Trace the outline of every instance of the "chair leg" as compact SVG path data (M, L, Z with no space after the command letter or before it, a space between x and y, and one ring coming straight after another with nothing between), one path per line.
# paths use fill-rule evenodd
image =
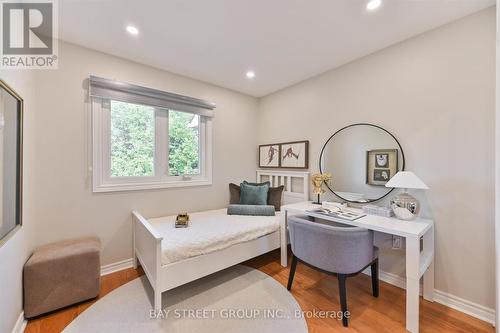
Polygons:
M292 261L289 276L287 288L289 290L291 290L292 285L294 277L297 264L297 260L296 256L292 254Z
M374 261L371 265L371 272L372 288L372 292L374 297L378 297L379 295L379 271L378 258L374 260Z
M347 276L344 274L338 274L339 288L340 301L341 305L342 317L342 322L344 327L348 327L348 319L346 315L347 313L347 303L346 284L346 280Z

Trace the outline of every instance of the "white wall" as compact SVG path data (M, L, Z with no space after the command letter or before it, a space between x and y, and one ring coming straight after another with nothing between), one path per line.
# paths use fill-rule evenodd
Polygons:
M24 157L23 190L24 199L23 204L23 226L0 247L0 332L10 332L16 323L22 310L23 301L22 296L22 269L25 262L30 255L33 248L33 235L35 219L33 214L34 210L34 176L33 172L34 168L34 116L37 111L35 100L35 73L31 71L0 70L0 78L22 96L25 102L24 117Z
M430 191L417 193L423 204L422 216L431 217L436 221L436 288L490 308L494 307L494 173L495 58L495 9L491 8L406 41L263 98L259 108L259 144L308 139L311 145L311 171L315 173L320 150L324 142L337 130L350 123L365 122L377 124L392 132L400 142L406 154L407 170L412 170L431 187ZM382 252L381 265L383 270L404 275L404 261L402 251L387 251Z
M496 136L495 141L495 215L495 282L496 291L495 293L496 299L496 323L495 328L497 333L500 333L500 262L500 150L499 152L500 144L500 23L500 8L497 0L496 13L497 24L496 35L496 107L495 132Z
M37 244L89 235L98 235L103 245L102 264L109 264L132 257L131 211L135 209L150 217L224 207L229 202L228 183L255 178L257 137L257 99L211 85L70 44L59 43L59 70L39 71L37 75L37 109L35 129L36 175ZM217 104L216 115L213 121L214 150L213 159L213 186L111 193L92 193L90 174L88 170L90 149L89 124L89 110L86 101L85 80L91 74L212 101Z

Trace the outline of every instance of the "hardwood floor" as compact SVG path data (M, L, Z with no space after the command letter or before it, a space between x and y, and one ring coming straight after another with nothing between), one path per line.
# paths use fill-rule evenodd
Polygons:
M347 280L348 305L351 312L351 317L348 330L342 326L341 321L334 319L306 318L310 333L329 332L405 332L405 294L403 290L383 282L380 283L380 298L372 298L370 278L362 274ZM292 293L304 311L315 310L336 311L340 309L338 297L338 284L336 278L316 271L299 263L296 271ZM450 332L494 332L494 328L489 324L437 303L432 303L421 299L421 307L420 322L421 332L437 332L441 333ZM53 333L60 332L76 317L97 300L93 300L75 305L29 321L24 333ZM244 263L271 276L284 286L286 286L289 268L283 268L279 263L279 250L266 254ZM101 298L114 289L144 274L140 267L139 270L129 269L102 277L101 292L97 299Z

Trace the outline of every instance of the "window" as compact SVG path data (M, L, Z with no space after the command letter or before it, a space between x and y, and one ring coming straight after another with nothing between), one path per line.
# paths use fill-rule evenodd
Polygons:
M209 118L191 113L114 100L98 98L93 98L92 105L93 110L94 166L94 191L98 192L206 185L211 184L211 122Z
M169 172L169 176L190 175L200 175L200 116L176 111L169 111L169 148L168 152Z
M152 107L116 101L110 101L111 122L110 125L110 141L111 177L131 177L154 176L155 129L155 109Z
M175 187L210 185L212 177L212 129L211 120L214 115L215 104L207 101L108 79L90 76L89 81L89 92L92 107L93 187L94 192L118 191Z

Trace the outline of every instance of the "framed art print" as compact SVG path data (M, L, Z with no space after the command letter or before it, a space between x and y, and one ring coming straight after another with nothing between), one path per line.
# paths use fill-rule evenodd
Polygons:
M309 151L309 141L299 141L295 142L281 143L280 146L280 167L283 168L304 169L308 169Z
M267 145L259 145L259 168L276 168L280 167L280 144L269 144Z
M370 185L383 186L389 181L391 177L395 175L398 169L398 149L379 149L367 151L366 183Z

